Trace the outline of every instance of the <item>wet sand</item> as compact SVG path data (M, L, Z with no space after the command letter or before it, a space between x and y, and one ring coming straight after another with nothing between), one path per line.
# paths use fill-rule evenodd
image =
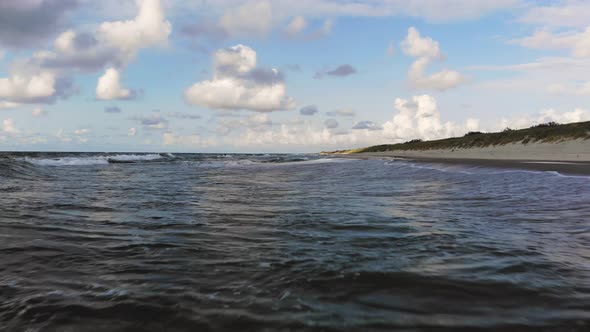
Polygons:
M508 144L510 145L479 148L443 150L434 150L416 151L418 150L377 152L371 153L360 153L337 156L355 158L401 158L418 162L458 164L473 165L485 167L504 168L544 171L554 171L564 174L590 175L590 140L577 140L557 143Z

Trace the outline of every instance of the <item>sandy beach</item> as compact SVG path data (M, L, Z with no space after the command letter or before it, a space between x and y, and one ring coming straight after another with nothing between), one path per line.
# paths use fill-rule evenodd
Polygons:
M515 168L544 171L555 171L566 174L575 174L590 175L590 140L575 140L556 143L547 143L511 144L500 146L464 149L440 150L402 150L379 152L369 152L341 155L356 158L367 158L384 157L405 158L421 162L440 162L458 164L466 164L490 167Z

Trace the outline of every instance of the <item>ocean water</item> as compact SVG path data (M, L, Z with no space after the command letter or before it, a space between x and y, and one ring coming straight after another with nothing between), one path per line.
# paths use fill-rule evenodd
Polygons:
M0 331L204 331L209 330L274 331L590 331L590 177L566 176L556 173L382 160L332 159L316 155L94 154L0 153Z

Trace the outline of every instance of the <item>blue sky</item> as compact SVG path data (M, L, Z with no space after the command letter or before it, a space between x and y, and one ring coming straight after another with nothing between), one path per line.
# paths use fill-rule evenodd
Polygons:
M547 121L565 122L590 121L590 2L570 0L544 2L520 0L478 1L456 0L304 0L300 1L238 0L199 1L181 0L27 0L0 3L0 150L83 151L258 152L308 152L461 135L468 131L497 131L507 127L520 128ZM299 110L310 105L318 111L305 115Z

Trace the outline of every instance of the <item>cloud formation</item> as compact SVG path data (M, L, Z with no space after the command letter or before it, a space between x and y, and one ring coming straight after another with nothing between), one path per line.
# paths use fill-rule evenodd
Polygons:
M382 130L383 128L375 123L376 122L368 121L359 121L361 122L357 122L352 128L354 130L368 130L372 131L377 130Z
M590 111L580 108L576 108L572 111L567 112L559 111L550 107L549 109L544 109L535 114L525 115L508 119L504 118L500 121L496 129L497 130L503 130L504 128L519 129L527 128L531 126L549 122L555 122L563 124L577 122L590 121Z
M460 135L465 132L465 128L451 122L441 122L439 109L435 98L429 95L414 96L411 100L399 98L395 100L394 105L398 112L392 120L383 124L383 133L386 138L395 139L399 141L409 140L418 138L430 140ZM471 130L477 130L473 125L478 120L472 120L470 123Z
M58 98L66 98L74 93L71 76L73 70L96 71L110 65L112 70L107 70L97 87L97 99L124 99L133 97L133 91L117 86L118 71L136 56L140 49L152 46L165 44L171 31L171 24L165 19L160 0L137 0L138 15L132 20L104 22L92 33L67 30L56 38L53 50L34 52L30 58L24 61L15 61L11 68L10 77L0 78L0 100L25 103L52 103ZM21 5L27 7L28 3L35 8L40 3L55 3L59 1L43 0L35 0L34 2L26 1ZM67 3L71 0L64 0L63 3Z
M402 50L406 55L417 58L411 66L408 72L408 78L409 82L414 88L425 89L432 89L442 91L456 87L466 81L465 77L456 71L445 69L430 75L426 74L426 69L431 62L435 60L440 60L442 56L438 42L429 37L422 37L416 28L410 26L407 36L401 43Z
M574 57L581 58L585 58L590 57L590 25L581 31L568 31L556 33L546 30L538 30L531 36L519 39L513 40L513 42L525 47L535 49L564 49L569 50Z
M102 100L119 100L132 99L136 97L135 91L122 87L120 80L120 74L118 70L114 68L108 68L103 75L99 78L96 89L96 98Z
M275 68L269 69L257 67L256 52L248 46L240 44L232 47L218 50L214 55L214 74L213 79L195 83L184 92L185 100L190 104L213 109L224 110L237 110L242 109L254 111L267 112L290 109L295 106L294 100L286 95L286 88L282 74Z
M321 79L325 76L336 77L344 77L352 75L357 73L357 71L354 67L349 64L344 64L332 69L330 69L319 71L315 73L313 78L316 79Z
M80 0L27 0L15 1L8 0L4 1L0 1L0 45L12 48L21 48L32 47L38 45L55 34L64 25L66 16L80 4Z
M315 114L319 111L316 105L308 105L303 107L299 110L299 112L300 114L306 116L311 116Z

